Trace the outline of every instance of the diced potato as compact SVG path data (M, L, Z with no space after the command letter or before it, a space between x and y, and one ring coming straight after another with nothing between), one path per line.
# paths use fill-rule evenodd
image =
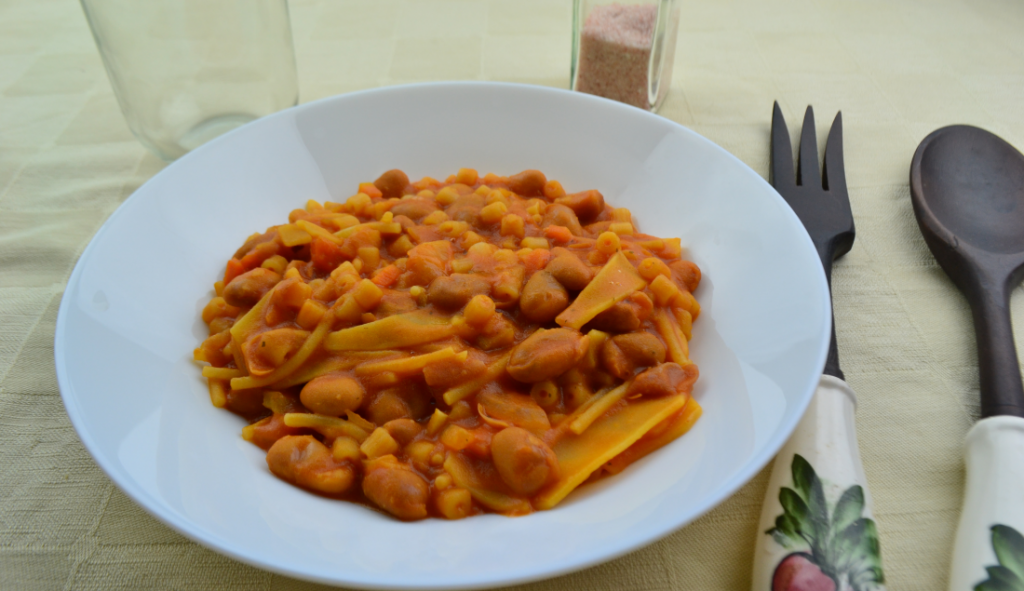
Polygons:
M475 328L481 328L488 323L496 311L496 307L493 299L486 295L476 295L469 301L464 310L465 321Z
M465 518L472 514L472 497L469 491L463 488L456 487L439 490L436 494L436 505L439 512L447 519L451 520Z
M362 309L366 311L373 310L380 302L383 295L383 291L369 279L364 279L357 283L351 294L352 296Z
M457 182L467 185L472 185L476 183L478 179L478 173L475 169L467 168L460 168L456 175Z
M501 221L508 211L507 205L501 201L495 201L481 209L479 216L482 223L489 224L494 224Z
M514 236L522 239L525 235L525 220L521 216L514 214L507 214L501 218L500 234L503 236Z
M359 461L363 459L364 455L361 450L359 444L354 438L347 436L340 436L335 439L332 448L332 454L335 460L341 461L344 460Z
M404 450L407 456L411 459L413 463L422 466L429 466L431 462L431 458L434 454L436 445L434 442L425 440L411 442Z
M396 453L400 448L398 444L386 429L381 427L376 429L364 440L360 446L360 451L370 460L387 455Z
M455 424L450 424L442 433L440 439L445 446L456 451L461 451L470 445L473 441L474 437L467 429Z
M459 195L451 186L440 189L435 196L433 192L428 190L421 192L420 196L425 196L421 193L428 192L430 197L434 197L439 205L445 206L449 205L457 199Z
M296 225L292 224L288 224L278 228L278 233L283 244L288 247L298 246L311 243L313 237L310 233Z
M307 330L313 329L320 321L328 309L323 303L313 299L308 299L303 303L296 320L298 325Z

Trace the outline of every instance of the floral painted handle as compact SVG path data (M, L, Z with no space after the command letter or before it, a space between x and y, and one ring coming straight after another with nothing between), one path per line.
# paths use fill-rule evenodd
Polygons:
M966 436L966 482L964 503L955 541L949 587L950 591L1024 591L1024 465L1024 417L995 416L983 419L974 425Z
M751 591L885 591L878 538L857 443L854 419L856 400L854 393L843 380L823 374L811 404L790 439L776 458L760 520Z

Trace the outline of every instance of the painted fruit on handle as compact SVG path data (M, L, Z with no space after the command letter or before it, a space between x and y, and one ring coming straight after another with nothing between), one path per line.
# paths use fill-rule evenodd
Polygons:
M784 512L775 520L775 526L766 532L782 547L793 551L778 563L773 576L772 591L884 591L884 582L877 531L873 520L863 516L865 501L863 488L855 484L845 489L833 505L826 499L823 484L813 467L800 454L794 454L792 462L792 487L779 488L779 500Z
M808 553L800 552L789 555L780 562L774 573L772 583L772 591L836 591L836 583L829 575L825 574Z

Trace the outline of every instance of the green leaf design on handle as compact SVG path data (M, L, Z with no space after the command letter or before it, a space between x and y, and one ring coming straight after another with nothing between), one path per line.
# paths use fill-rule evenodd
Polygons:
M791 466L791 470L794 488L805 499L809 497L813 482L818 480L816 473L812 466L799 454L795 454Z
M779 500L784 512L776 518L775 526L766 532L779 544L787 549L810 550L809 554L800 554L807 563L820 569L821 573L836 582L840 588L864 591L880 589L884 579L876 524L873 520L862 516L865 505L864 489L855 484L843 492L832 509L827 502L823 484L813 467L800 454L795 454L791 463L792 488L782 487L779 492ZM797 562L791 562L786 568L793 568ZM996 591L994 587L982 591ZM1019 564L1024 567L1024 559ZM1024 537L1021 542L1024 549Z
M1024 537L1015 529L1007 525L997 524L992 526L992 546L999 564L987 567L988 579L974 586L974 591L1024 591Z
M854 485L847 489L842 495L836 505L833 514L833 528L840 531L845 529L852 523L861 518L865 503L863 489L860 485Z
M801 532L810 531L809 514L808 506L798 493L790 489L782 488L779 494L779 500L784 510L784 516L788 517L792 522L793 529L799 536Z

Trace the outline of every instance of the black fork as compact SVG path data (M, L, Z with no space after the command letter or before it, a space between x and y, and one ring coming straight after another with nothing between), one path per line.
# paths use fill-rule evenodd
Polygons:
M837 113L827 138L823 173L819 174L818 155L813 110L809 105L806 110L800 139L799 160L795 175L789 132L779 105L775 101L772 121L770 159L770 182L795 212L805 227L820 257L831 293L832 262L851 250L855 235L854 222L846 186L843 157L841 112ZM833 324L829 350L823 373L844 379L839 363L833 317Z

